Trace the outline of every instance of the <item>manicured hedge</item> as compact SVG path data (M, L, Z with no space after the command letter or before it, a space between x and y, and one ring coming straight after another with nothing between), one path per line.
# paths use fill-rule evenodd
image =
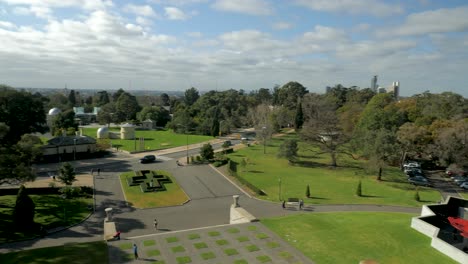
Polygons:
M244 185L246 186L259 195L266 195L266 193L245 179L239 176L238 177L237 170L238 163L232 160L229 160L228 165L228 170L231 176L236 177L236 179Z

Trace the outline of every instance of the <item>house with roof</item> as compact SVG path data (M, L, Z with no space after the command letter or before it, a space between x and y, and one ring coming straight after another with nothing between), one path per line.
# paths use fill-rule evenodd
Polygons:
M96 140L88 136L79 135L75 136L61 136L55 137L47 141L46 145L42 146L43 154L44 159L48 161L58 161L76 159L93 153L97 151L96 144Z

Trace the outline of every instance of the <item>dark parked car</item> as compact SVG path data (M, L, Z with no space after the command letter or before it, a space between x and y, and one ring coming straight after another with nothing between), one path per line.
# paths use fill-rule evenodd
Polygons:
M410 184L420 186L424 186L428 187L432 186L432 184L426 180L426 181L420 179L414 178L409 178L408 181Z
M156 156L154 155L148 155L144 156L144 157L140 159L140 163L150 163L155 161L156 160Z

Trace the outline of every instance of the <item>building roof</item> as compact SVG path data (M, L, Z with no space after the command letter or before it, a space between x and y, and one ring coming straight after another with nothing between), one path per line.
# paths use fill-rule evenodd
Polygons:
M95 144L96 142L97 141L93 138L88 136L61 136L50 139L46 142L49 143L43 147L71 146L75 145L75 138L76 140L76 145L89 144Z
M49 110L48 115L57 115L62 112L61 111L59 108L58 108L53 108Z

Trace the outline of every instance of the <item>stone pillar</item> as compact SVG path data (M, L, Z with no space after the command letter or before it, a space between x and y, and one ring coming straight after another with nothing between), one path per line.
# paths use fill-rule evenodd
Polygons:
M233 195L233 205L231 206L235 207L239 207L239 201L238 203L239 199L239 195Z
M110 208L106 208L105 210L106 214L106 218L105 221L107 222L112 221L112 210L114 209Z

